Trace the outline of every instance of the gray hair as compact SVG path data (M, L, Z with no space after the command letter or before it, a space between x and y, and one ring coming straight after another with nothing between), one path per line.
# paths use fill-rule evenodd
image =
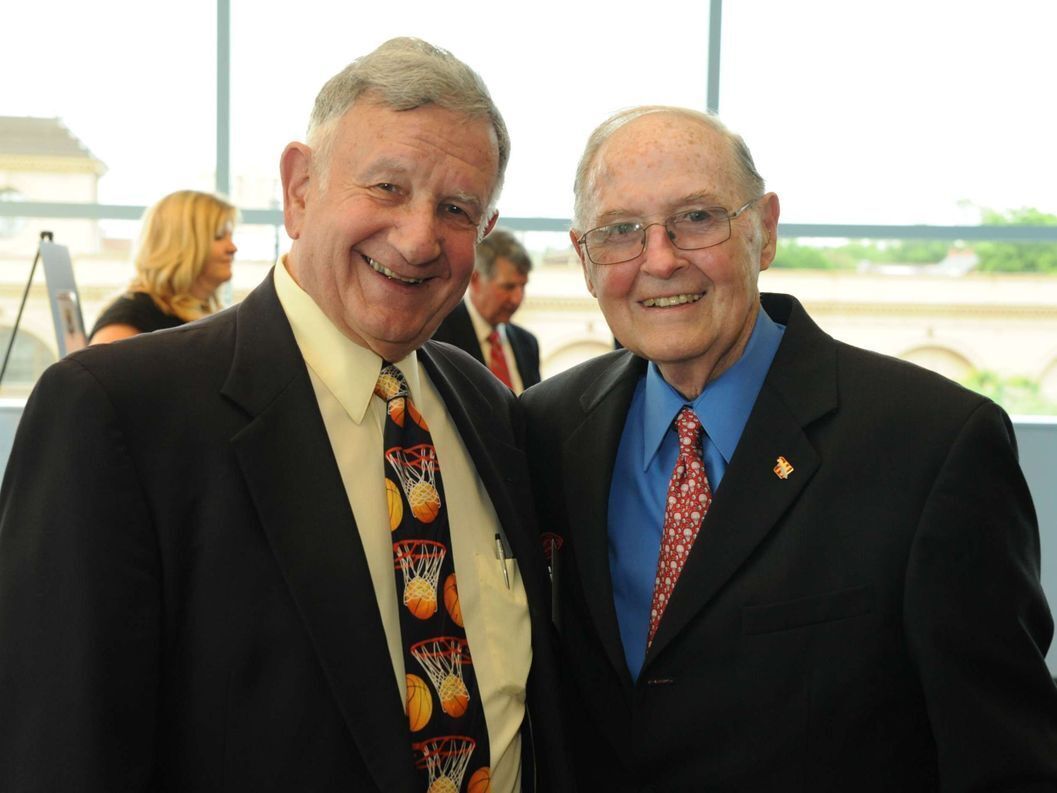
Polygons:
M498 146L497 180L482 224L491 217L500 193L510 152L510 140L505 123L480 76L449 52L416 38L402 37L389 40L370 53L357 59L327 81L316 98L307 131L307 142L315 151L314 165L325 190L326 172L334 131L338 122L355 102L366 94L397 111L410 110L430 104L470 117L488 118L495 132Z
M496 261L500 258L510 261L521 274L526 275L532 270L533 263L526 249L513 233L505 229L496 228L488 236L477 245L475 259L475 270L485 278L491 279L494 274Z
M573 228L583 231L588 219L588 210L597 172L596 162L599 151L608 139L617 131L634 120L647 115L665 113L696 121L710 128L727 139L730 143L742 184L753 197L763 195L765 187L764 180L757 170L750 151L742 138L724 125L716 115L691 109L671 106L645 105L620 111L606 119L590 135L577 169L574 184L574 209Z

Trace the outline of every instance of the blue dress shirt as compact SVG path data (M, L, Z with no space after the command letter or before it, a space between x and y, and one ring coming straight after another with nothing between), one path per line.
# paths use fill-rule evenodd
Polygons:
M776 323L761 309L743 356L717 379L707 384L701 394L690 403L664 380L655 364L650 363L644 376L638 383L630 405L615 462L608 503L609 559L615 606L627 664L633 679L637 679L645 656L650 611L665 510L666 493L677 456L677 435L671 424L684 405L690 405L703 425L703 460L714 497L716 497L726 468L734 453L763 382L782 338L785 327Z

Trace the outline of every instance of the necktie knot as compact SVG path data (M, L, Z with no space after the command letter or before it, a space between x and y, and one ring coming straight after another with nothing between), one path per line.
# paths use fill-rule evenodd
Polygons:
M395 365L383 363L374 388L374 393L387 402L399 396L408 396L409 391L407 383L401 371Z
M700 456L701 441L700 436L702 426L699 419L690 407L684 406L674 420L674 424L678 435L680 455L688 453L695 453Z

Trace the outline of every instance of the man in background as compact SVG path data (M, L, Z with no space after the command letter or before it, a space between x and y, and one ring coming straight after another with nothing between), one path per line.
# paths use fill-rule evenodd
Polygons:
M624 349L607 354L543 382L522 397L528 419L529 456L541 527L550 535L571 750L580 784L590 790L828 791L1057 791L1057 690L1044 662L1054 627L1040 584L1039 532L1007 415L993 402L921 368L837 342L817 327L795 297L758 292L758 277L775 259L779 198L766 190L746 145L712 116L679 108L643 107L619 113L598 127L588 141L575 181L574 243L590 290Z
M503 229L496 229L477 246L474 269L466 297L441 324L434 336L435 340L451 343L466 351L490 368L497 378L517 394L540 381L539 345L535 336L525 328L511 323L512 316L520 307L533 265L528 252L512 233Z
M480 77L450 54L416 39L395 39L353 63L323 86L314 106L306 143L289 143L280 161L290 253L240 305L203 321L80 352L48 369L29 401L17 434L0 501L0 791L381 791L562 789L565 779L543 562L539 557L524 459L509 452L520 443L521 423L514 396L463 352L427 340L469 283L476 243L492 226L509 150L506 128Z

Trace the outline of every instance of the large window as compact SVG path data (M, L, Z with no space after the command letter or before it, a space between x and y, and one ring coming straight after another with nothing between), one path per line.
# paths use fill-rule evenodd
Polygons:
M571 214L573 174L582 146L591 129L610 113L625 106L650 102L704 107L707 75L709 4L681 4L675 15L610 4L557 2L549 0L505 8L503 15L489 7L453 9L451 5L416 1L393 6L304 0L295 15L284 13L287 3L234 0L231 5L233 186L239 202L261 207L278 194L275 184L279 152L290 139L302 140L314 95L325 80L355 58L395 35L416 35L448 49L480 72L508 124L513 144L501 210L507 216L566 218Z
M764 178L782 195L785 222L821 224L908 224L959 225L980 223L983 210L1006 211L1027 207L1057 214L1057 108L1050 85L1057 70L1053 33L1057 28L1057 4L1020 0L998 2L840 2L825 0L792 3L740 0L724 4L721 114L749 140Z
M192 0L184 4L101 0L91 5L41 0L6 7L1 16L9 34L0 55L5 90L0 95L0 320L13 317L39 232L46 228L71 247L87 321L131 276L130 252L143 208L171 190L190 187L228 193L242 210L232 300L242 296L288 245L279 208L278 157L288 140L302 139L314 95L325 78L392 35L417 35L450 49L481 72L506 118L513 141L500 222L521 232L539 264L521 317L539 334L553 371L612 341L582 282L566 235L574 169L588 132L611 111L639 103L717 106L721 116L746 138L770 187L781 195L783 249L762 286L810 295L835 334L930 366L998 396L1031 392L1017 404L1051 405L1057 394L1057 307L1052 305L1057 261L1057 108L1050 96L1057 55L1049 40L1057 26L1057 5L1029 0L998 2L712 1L653 9L626 3L539 2L505 7L505 13L409 0L396 6L304 0L295 7L273 0ZM985 315L1034 353L1001 356L956 330ZM31 117L54 137L54 148L4 151L4 120ZM26 328L46 340L50 323L46 304L31 296ZM874 307L876 337L867 333L862 306L871 294L899 296Z

